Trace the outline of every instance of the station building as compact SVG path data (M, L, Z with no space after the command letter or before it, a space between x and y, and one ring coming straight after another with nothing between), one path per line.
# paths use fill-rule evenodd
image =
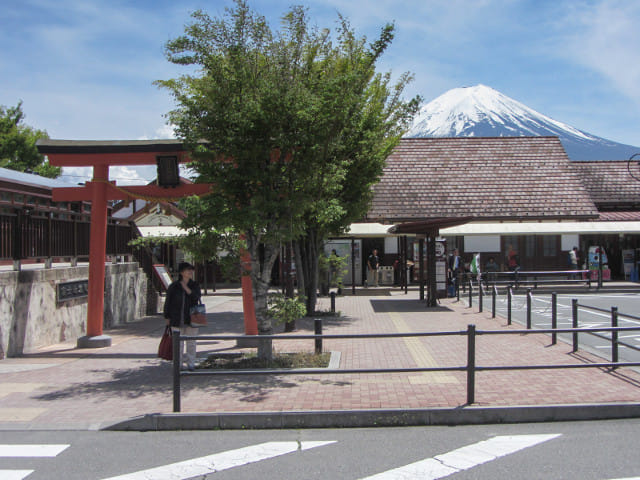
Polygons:
M374 186L374 197L365 221L382 225L396 225L411 222L449 220L472 218L462 225L439 229L448 254L456 247L467 262L473 254L480 253L482 263L492 256L502 269L506 269L506 255L510 245L519 253L521 270L567 270L568 250L577 246L587 262L589 249L601 245L607 253L610 278L632 278L640 253L640 184L632 174L638 166L626 161L570 161L558 137L499 137L493 138L467 137L463 138L425 138L403 139L388 159L380 182ZM369 249L376 248L382 253L383 265L392 265L398 253L393 240L373 239L361 248L366 256ZM416 249L409 247L409 258Z

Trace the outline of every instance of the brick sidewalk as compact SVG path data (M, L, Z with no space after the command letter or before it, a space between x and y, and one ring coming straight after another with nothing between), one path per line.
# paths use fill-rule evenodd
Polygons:
M130 418L151 413L172 412L171 365L156 358L157 347L164 323L160 317L148 317L142 321L105 332L113 338L112 347L93 350L78 350L72 345L57 345L34 355L0 360L0 429L95 429ZM266 412L324 410L407 409L463 406L466 402L466 373L454 371L426 373L254 376L199 376L182 378L182 412ZM583 403L640 402L640 374L628 369L620 369L614 373L592 368L584 369L481 372L476 375L475 404L480 406L543 405ZM325 320L324 333L385 333L435 331L465 331L468 324L475 324L478 330L504 330L508 328L504 319L490 319L490 313L480 314L451 299L443 300L440 308L427 311L417 299L417 292L404 293L371 289L377 296L362 295L337 297L337 307L342 316ZM466 336L437 336L358 340L341 339L325 340L324 350L340 353L340 369L461 366L466 364ZM477 337L477 365L569 364L600 360L587 353L572 354L570 345L560 342L554 347L546 335L494 335ZM205 297L210 325L201 334L241 334L243 330L241 297L235 292ZM199 342L198 353L201 358L209 352L237 350L233 341ZM275 341L276 351L313 350L313 340ZM304 319L292 335L313 333L313 322ZM329 310L328 299L320 299L319 310Z

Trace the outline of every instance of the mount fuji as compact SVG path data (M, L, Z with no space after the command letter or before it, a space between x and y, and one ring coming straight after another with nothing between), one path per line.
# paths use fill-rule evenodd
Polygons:
M558 136L571 160L627 160L634 154L640 152L640 148L615 142L589 134L564 123L554 120L491 88L483 85L479 85L472 87L454 88L422 107L405 137L409 138L422 137L467 137L534 136Z

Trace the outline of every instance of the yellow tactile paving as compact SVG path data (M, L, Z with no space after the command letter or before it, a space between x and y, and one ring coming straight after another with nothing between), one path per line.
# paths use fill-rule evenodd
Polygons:
M438 364L418 337L405 337L403 339L407 347L410 354L418 367L438 367ZM417 375L413 375L409 377L409 382L413 384L444 383L459 383L457 379L449 374L438 372L427 372ZM409 332L410 328L404 319L397 312L387 312L398 332Z

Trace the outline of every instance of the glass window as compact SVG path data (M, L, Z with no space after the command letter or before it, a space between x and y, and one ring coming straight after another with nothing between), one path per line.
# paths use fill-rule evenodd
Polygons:
M9 192L3 191L1 192L0 193L0 201L6 202L10 202L11 200L11 195Z
M19 204L23 204L24 202L24 195L22 194L14 194L13 197L14 203Z
M35 205L37 201L36 197L34 196L27 196L27 204L31 205Z
M552 236L546 235L548 236L543 236L543 256L548 257L555 257L557 254L557 236Z

